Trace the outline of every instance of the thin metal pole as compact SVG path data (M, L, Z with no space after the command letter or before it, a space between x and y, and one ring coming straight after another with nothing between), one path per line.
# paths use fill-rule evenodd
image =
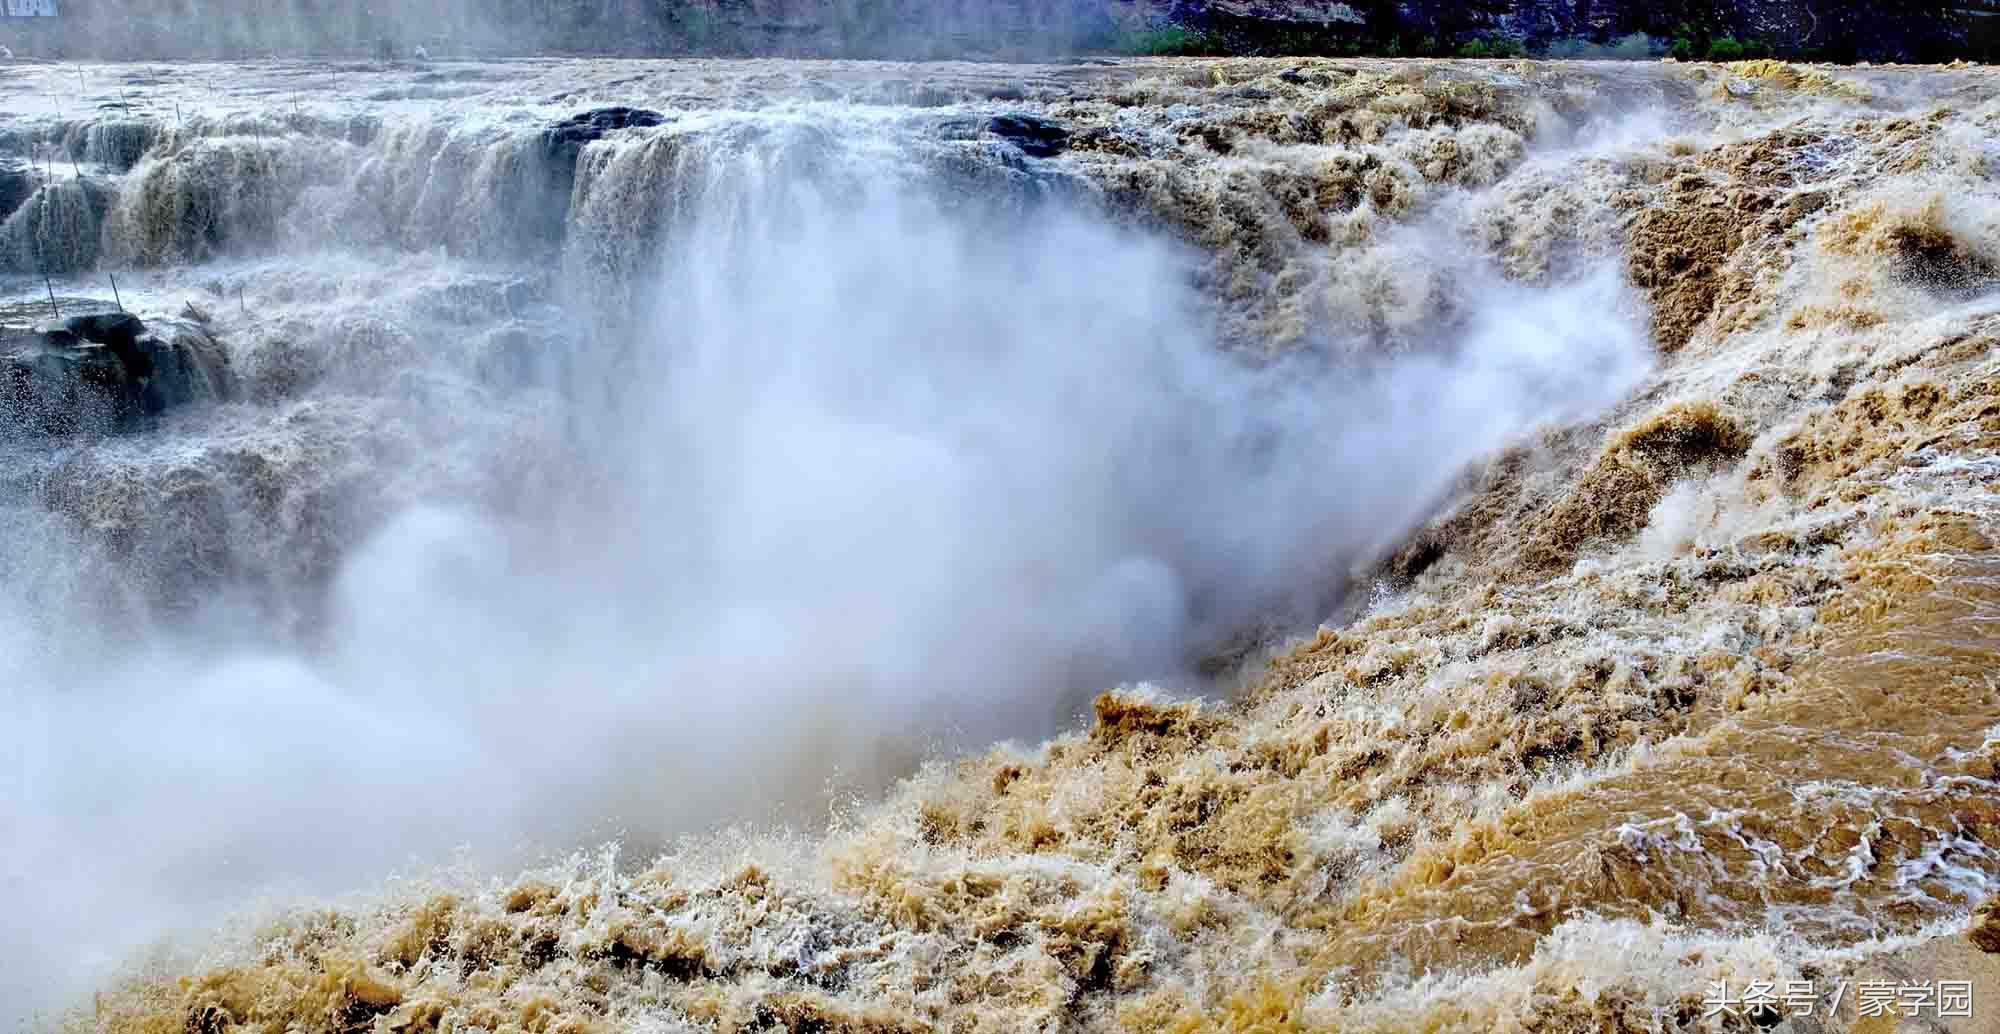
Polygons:
M61 320L60 309L53 291L52 283L44 266L43 274L50 302L56 319Z
M118 308L121 313L125 311L122 305L122 298L119 293L114 274L107 271L107 275L114 293L114 299Z

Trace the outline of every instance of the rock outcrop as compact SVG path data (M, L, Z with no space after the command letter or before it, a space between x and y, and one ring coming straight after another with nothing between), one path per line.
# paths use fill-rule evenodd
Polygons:
M37 187L36 177L22 164L6 163L0 165L0 223L2 223L33 195Z
M994 117L987 122L987 131L1012 143L1029 157L1053 157L1068 148L1069 132L1051 121L1030 115L1009 114Z
M544 155L560 166L573 166L583 147L615 130L638 127L655 127L666 123L666 117L655 111L618 106L613 106L584 112L561 121L543 132Z
M1426 41L1446 49L1471 38L1507 38L1535 47L1566 40L1603 44L1640 32L1665 45L1684 33L1702 41L1725 37L1759 41L1777 52L1839 59L1920 60L1959 55L1967 43L1967 20L1956 4L1925 0L1904 4L1894 14L1863 0L1206 0L761 0L685 0L664 30L667 37L691 31L693 49L721 48L761 54L856 53L903 57L1046 54L1141 43L1147 33L1174 28L1202 34L1209 46L1224 53L1325 53L1352 46L1375 50L1394 42L1404 53Z
M75 316L60 325L8 336L0 332L0 408L11 425L46 435L126 432L145 428L169 410L197 402L225 400L233 395L233 382L225 350L197 323L167 323L157 333L136 317L123 312Z
M76 0L61 20L23 19L17 50L37 56L119 58L204 57L236 58L296 53L366 55L385 60L420 52L443 55L537 51L923 58L1044 56L1119 49L1145 50L1148 34L1177 30L1201 34L1204 48L1232 53L1324 53L1350 46L1453 49L1464 39L1498 36L1535 45L1558 41L1607 41L1643 32L1663 44L1684 33L1702 41L1725 37L1759 41L1784 56L1905 60L1962 57L1974 41L1967 7L1992 8L1985 0L1915 0L1890 6L1858 0L781 0L448 0L374 11L363 17L331 0L293 0L288 18L274 19L252 0L214 0L197 19L162 11L158 20L179 27L170 33L133 34L128 24L167 4L156 0ZM1990 30L1978 45L1993 47Z
M1293 46L1351 41L1384 44L1395 39L1405 48L1428 39L1446 47L1463 38L1493 37L1513 39L1534 48L1566 40L1605 44L1640 32L1663 46L1681 35L1706 40L1725 37L1758 42L1779 53L1883 61L1933 60L1963 54L1969 42L1969 18L1957 5L1928 0L1904 4L1894 13L1860 0L1670 0L1644 3L1624 0L1359 0L1333 4L1322 0L1112 0L1125 25L1181 25L1216 34L1226 50L1279 53Z

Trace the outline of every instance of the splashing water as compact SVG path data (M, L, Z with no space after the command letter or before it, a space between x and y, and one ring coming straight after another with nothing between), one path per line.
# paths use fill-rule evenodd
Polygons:
M1673 1002L1715 976L1829 965L1812 953L1949 917L2000 871L1981 728L1998 725L1982 632L1983 534L1967 475L1821 470L1847 413L1883 444L1967 427L1991 360L1924 343L1981 333L1983 227L1961 216L1844 234L1862 171L1918 147L1890 117L1842 130L1860 146L1828 158L1842 105L1892 104L1903 80L1796 98L1799 131L1670 71L1546 66L1528 78L1389 64L1142 63L1110 70L578 62L534 68L518 86L475 64L451 72L479 89L440 97L389 71L373 104L273 110L255 95L300 68L215 72L222 90L162 89L149 119L77 123L29 109L0 131L63 142L82 164L8 218L6 265L25 276L116 263L149 321L191 306L227 345L241 392L123 438L0 435L0 671L21 753L10 792L6 995L28 1014L116 985L99 1019L210 1015L234 1022L526 1023L523 1001L576 1022L791 1022L855 1028L1250 1025L1259 1011L1390 1030L1443 1014L1438 980L1485 981L1451 1021L1478 1028L1602 939L1711 945L1717 965L1603 974L1644 1001ZM814 829L830 833L683 842L650 871L582 860L502 888L481 880L618 836L641 859L724 822ZM319 925L285 905L435 868L460 847L469 861L448 898L396 891ZM1835 267L1876 246L1916 257L1842 296L1879 320L1820 332ZM289 919L203 959L187 931L263 900ZM1066 125L1064 157L1030 158L988 119L1022 107ZM586 140L549 131L575 111L616 101L658 110ZM1043 742L1114 686L1088 734L950 763L997 741ZM1330 614L1341 619L1255 677L1239 666ZM1799 659L1839 627L1857 663L1805 671ZM1902 367L1859 338L1912 327ZM1768 926L1805 937L1797 952L1743 939ZM1918 593L1894 582L1944 542ZM1943 267L1955 309L1921 313ZM1176 704L1141 682L1236 700ZM4 311L36 319L25 278ZM942 107L905 107L913 75Z

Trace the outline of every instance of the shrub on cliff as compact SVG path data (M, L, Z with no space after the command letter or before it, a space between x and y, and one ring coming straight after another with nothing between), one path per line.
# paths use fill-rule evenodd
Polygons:
M1177 25L1168 25L1156 29L1125 34L1119 38L1113 49L1121 53L1136 56L1198 56L1214 53L1217 49L1216 44L1206 34Z
M1487 58L1515 58L1524 57L1526 53L1525 46L1518 40L1503 37L1490 39L1475 39L1462 44L1459 50L1459 57L1474 59Z

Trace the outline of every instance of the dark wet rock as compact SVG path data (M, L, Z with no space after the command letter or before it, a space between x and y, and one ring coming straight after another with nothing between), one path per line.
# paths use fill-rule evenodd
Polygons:
M1012 143L1024 153L1032 157L1046 158L1056 156L1068 148L1069 132L1055 123L1035 116L1023 114L1009 114L992 117L986 124L987 131Z
M22 164L0 164L0 222L2 222L23 204L37 190L37 178Z
M589 110L554 124L541 132L542 164L524 163L515 176L501 185L500 208L522 214L499 237L497 250L503 255L559 247L567 220L581 153L587 145L617 130L663 125L668 117L654 111L620 106Z
M1897 279L1940 295L1964 300L1988 291L2000 280L2000 269L1975 248L1948 230L1930 224L1897 227L1889 236L1894 249L1891 268Z
M0 335L0 409L9 413L8 423L40 434L115 433L145 429L167 411L196 403L226 400L235 394L225 349L203 328L193 323L166 323L157 331L125 312L76 316L55 327Z
M75 316L65 321L62 329L82 341L105 346L122 355L134 352L146 330L144 323L137 317L125 312L116 312Z
M1018 220L1049 201L1074 202L1089 194L1088 181L1065 166L1037 161L1014 148L999 147L984 153L963 150L943 152L930 167L933 188L952 205L973 218L993 218L1004 224Z
M544 153L550 160L573 165L584 146L616 130L659 126L667 121L667 117L655 111L619 106L613 106L584 112L564 120L545 130L543 135Z

